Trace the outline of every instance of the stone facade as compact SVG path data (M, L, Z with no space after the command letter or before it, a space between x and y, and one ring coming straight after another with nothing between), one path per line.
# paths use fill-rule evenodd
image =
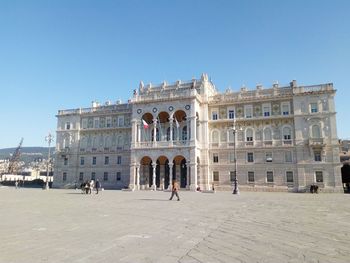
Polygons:
M200 79L170 84L165 82L160 85L145 85L141 82L130 101L124 105L119 103L102 105L94 102L91 108L58 111L58 121L54 186L67 187L92 178L99 179L105 188L117 188L165 190L169 188L169 181L177 180L183 189L224 189L231 190L235 172L235 162L237 162L237 176L239 188L254 191L306 191L311 184L318 184L322 191L334 192L342 191L334 99L335 91L332 84L325 84L310 86L298 86L295 80L286 87L279 87L278 83L269 88L264 88L260 85L254 90L248 90L244 87L238 92L227 90L221 94L205 73Z

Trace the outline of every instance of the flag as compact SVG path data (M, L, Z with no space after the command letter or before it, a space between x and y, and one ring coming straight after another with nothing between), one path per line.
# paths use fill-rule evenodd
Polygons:
M144 128L144 129L148 129L149 128L149 124L143 119L142 120Z
M180 127L179 123L175 117L176 127L179 128Z

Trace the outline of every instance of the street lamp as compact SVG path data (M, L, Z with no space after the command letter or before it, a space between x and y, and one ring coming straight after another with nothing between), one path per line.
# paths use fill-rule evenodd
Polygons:
M235 115L234 118L233 127L231 128L233 132L234 140L233 146L234 150L234 164L235 168L234 173L234 178L233 182L234 182L233 194L235 194L239 195L238 183L237 178L237 161L236 144L236 136L237 132L236 121Z
M49 188L49 176L50 172L49 171L49 167L51 164L50 147L50 145L53 140L53 137L50 132L48 135L48 136L45 137L45 139L48 143L49 148L48 151L47 169L46 180L45 190L48 190Z

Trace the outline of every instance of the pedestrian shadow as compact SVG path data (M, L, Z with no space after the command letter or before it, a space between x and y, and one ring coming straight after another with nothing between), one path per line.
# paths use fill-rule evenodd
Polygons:
M170 201L167 199L157 199L149 198L147 199L138 199L136 200L147 201Z

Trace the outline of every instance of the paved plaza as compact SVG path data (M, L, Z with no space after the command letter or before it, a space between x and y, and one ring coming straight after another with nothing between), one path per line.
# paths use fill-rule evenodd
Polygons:
M350 262L350 195L338 194L314 194L243 192L238 196L227 192L210 193L180 192L181 201L169 201L170 192L138 191L140 192L104 191L97 195L82 195L79 190L64 190L18 189L2 187L0 191L1 216L0 229L0 263L77 262L81 263L118 262L157 262L161 263L236 262Z

